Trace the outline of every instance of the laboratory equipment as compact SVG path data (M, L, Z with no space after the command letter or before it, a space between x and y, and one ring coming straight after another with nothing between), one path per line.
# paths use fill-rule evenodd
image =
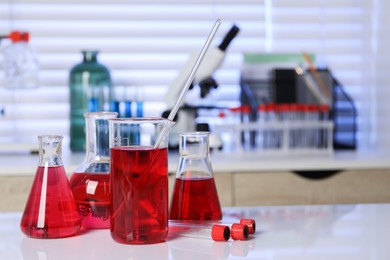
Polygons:
M83 57L83 61L79 64L76 65L71 69L69 78L70 92L70 149L73 151L85 151L85 121L83 116L85 112L93 112L110 111L111 102L113 97L111 78L110 73L106 66L98 62L97 58L98 54L98 51L82 51Z
M44 135L39 137L39 161L35 176L25 209L23 213L20 225L22 232L30 237L37 238L55 238L66 237L74 235L79 231L81 225L79 213L76 205L62 161L62 136L54 135Z
M198 85L200 89L200 97L203 98L209 93L212 88L217 88L217 83L212 74L222 65L227 53L227 48L231 42L239 32L239 28L234 24L218 46L209 49L205 54L204 59L207 62L203 62L195 73L194 77L191 78L189 88L191 89L196 85ZM187 76L196 61L197 53L195 53L190 55L190 57L180 70L176 78L170 85L165 97L165 103L166 101L168 111L172 110L177 99L183 87L186 82ZM175 129L177 133L184 132L195 131L195 123L196 109L192 108L186 109L187 106L182 106L177 116ZM178 143L173 140L171 140L173 147Z
M29 32L23 32L15 31L10 33L8 37L12 42L5 48L4 55L4 66L5 86L8 88L18 89L21 88L34 88L39 86L39 65L36 52L34 48L29 44L30 36Z
M211 164L209 157L209 132L191 132L189 133L181 133L179 136L180 140L179 147L179 153L180 155L178 167L176 173L176 177L173 194L170 207L170 220L218 220L222 219L222 213Z
M247 240L250 234L255 234L255 223L253 219L241 219L239 223L229 223L224 221L196 220L169 220L169 233L173 233L176 235L180 235L180 233L186 233L187 230L189 234L183 234L190 237L195 237L193 232L200 232L203 238L213 238L213 230L216 226L225 227L229 228L230 237L234 240ZM215 233L219 232L218 238L221 239L222 232L219 229L218 231L214 231ZM225 236L225 242L230 238ZM180 227L182 228L180 231Z
M86 125L86 156L84 160L73 172L70 178L70 185L80 213L83 228L110 228L109 210L110 206L109 179L110 181L109 168L110 159L109 154L109 133L108 120L113 119L117 117L117 113L113 112L88 112L84 114Z
M168 236L174 236L194 238L211 239L215 241L228 241L230 237L230 228L225 225L213 224L211 225L199 223L188 223L177 221L169 221L169 231Z
M119 243L132 244L145 244L156 243L164 241L168 232L168 162L167 135L164 134L155 148L157 138L163 131L167 134L174 123L168 119L158 118L119 118L109 120L110 144L111 151L110 156L110 165L111 223L110 229L112 238Z

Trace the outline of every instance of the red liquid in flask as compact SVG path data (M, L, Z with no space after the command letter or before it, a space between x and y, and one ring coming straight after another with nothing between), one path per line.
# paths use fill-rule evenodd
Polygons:
M70 179L70 185L82 219L82 227L87 229L92 228L110 228L110 201L109 182L110 176L106 173L73 173Z
M176 178L170 212L170 220L222 220L222 213L216 188L214 178L198 178L186 179Z
M77 233L80 228L80 216L70 188L70 186L63 166L53 166L47 167L47 174L44 174L45 167L38 166L34 181L30 193L22 218L20 226L23 233L34 238L57 238L71 236Z
M156 243L164 241L168 232L168 157L167 148L157 149L150 147L116 147L111 149L111 163L110 170L111 180L110 184L111 192L111 234L114 240L121 243L132 244L145 244Z

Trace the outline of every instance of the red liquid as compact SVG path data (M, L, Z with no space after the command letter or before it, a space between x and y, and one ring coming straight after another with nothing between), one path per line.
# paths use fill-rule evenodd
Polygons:
M154 149L151 147L116 147L111 149L111 159L110 170L111 180L110 184L111 192L111 235L115 241L128 244L146 244L164 241L168 232L168 159L167 148L159 149Z
M94 228L110 228L110 217L109 213L110 203L109 180L110 177L108 173L73 173L70 179L70 185L82 219L82 227L87 229Z
M222 220L222 213L216 188L214 178L200 179L184 179L176 178L170 212L170 220Z
M36 174L23 215L20 226L23 233L34 238L57 238L71 236L77 233L80 228L80 216L70 188L70 186L63 166L48 167L47 178L47 182L43 184L44 171L44 167L38 166ZM42 188L46 185L46 197L46 203L40 205ZM43 225L38 224L38 220L40 208L41 208L41 216L44 221Z

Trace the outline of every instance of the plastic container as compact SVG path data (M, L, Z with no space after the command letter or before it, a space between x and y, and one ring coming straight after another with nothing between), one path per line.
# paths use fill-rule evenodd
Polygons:
M93 112L110 111L110 108L113 97L113 93L110 72L103 64L99 63L97 59L98 51L82 51L83 59L81 63L73 67L70 72L69 82L70 88L70 149L73 151L85 151L85 146L86 142L85 137L85 122L83 116L85 112Z
M21 221L20 226L23 233L30 237L37 238L58 238L71 236L77 234L80 228L81 223L79 214L62 161L61 155L62 149L62 136L52 135L39 136L39 161L36 173L23 215Z
M82 219L82 227L87 229L100 228L110 228L110 200L109 183L110 179L109 170L110 163L109 146L109 131L108 120L113 119L117 117L117 113L113 112L85 112L86 130L87 134L86 137L87 141L86 156L84 160L73 172L70 178L70 185Z
M39 86L39 66L36 52L29 43L30 36L28 32L22 32L14 31L8 36L11 40L11 44L6 47L4 54L4 58L5 86L8 88L18 89L19 88L34 88Z

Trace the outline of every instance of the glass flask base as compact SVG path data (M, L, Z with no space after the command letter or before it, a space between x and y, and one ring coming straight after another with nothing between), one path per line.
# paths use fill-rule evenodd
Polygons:
M186 179L176 178L172 200L169 219L174 220L222 220L222 213L214 179L215 178L196 178Z
M21 220L20 227L23 233L28 236L34 238L58 238L71 236L76 234L80 228L80 216L77 207L70 189L69 183L63 166L59 166L47 167L47 171L44 171L46 167L38 166L34 181L29 196L26 207Z
M106 173L73 173L70 179L70 184L77 206L78 206L81 217L82 228L91 229L104 229L110 227L110 217L109 213L110 203L109 180L110 176Z

